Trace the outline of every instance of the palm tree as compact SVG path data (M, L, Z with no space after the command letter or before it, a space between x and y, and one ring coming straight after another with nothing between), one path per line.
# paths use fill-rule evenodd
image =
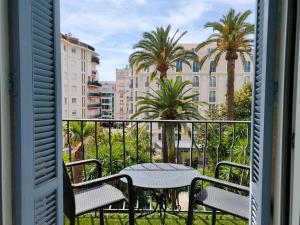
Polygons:
M244 66L246 61L246 55L252 60L252 47L253 39L249 37L254 31L254 25L245 21L252 12L248 10L242 13L235 13L236 10L230 9L227 15L222 17L218 22L209 22L205 24L205 28L213 28L214 33L209 36L207 40L201 43L196 47L196 51L208 45L215 44L213 49L199 61L200 69L206 60L214 56L214 61L215 65L217 65L221 56L225 53L225 58L227 61L227 92L226 96L227 108L227 120L233 120L234 116L234 110L233 106L234 92L235 66L235 61L240 57Z
M132 116L134 118L140 115L147 115L143 118L151 120L153 119L170 120L181 120L200 119L201 117L199 113L198 108L199 103L193 101L198 94L188 94L191 90L191 81L183 81L180 79L176 79L175 81L166 78L162 80L158 78L157 83L160 89L156 90L152 89L152 93L150 92L144 93L144 96L138 97L137 105L138 109L136 113ZM176 123L168 122L162 124L162 136L167 136L167 147L163 145L163 156L164 162L175 162L175 129Z
M135 69L137 75L141 70L145 70L152 66L156 67L151 74L150 79L151 81L157 74L159 72L160 79L167 77L167 72L170 68L174 68L177 61L179 61L188 66L191 67L190 61L194 61L198 62L198 58L197 54L189 50L185 50L182 46L178 45L178 43L183 36L188 32L186 31L184 32L177 37L179 30L177 30L173 36L170 36L171 27L169 24L166 28L162 27L158 27L154 30L150 32L145 32L143 35L143 39L139 41L135 46L134 44L134 49L138 49L130 55L129 60L130 66Z
M82 144L89 145L94 138L95 128L95 127L94 123L82 122L82 126L81 127L81 122L73 121L72 120L69 124L69 136L70 144L74 147L79 146L77 145ZM64 126L64 141L67 145L68 132L68 128L66 123ZM80 142L83 140L83 143ZM82 128L82 132L81 130Z

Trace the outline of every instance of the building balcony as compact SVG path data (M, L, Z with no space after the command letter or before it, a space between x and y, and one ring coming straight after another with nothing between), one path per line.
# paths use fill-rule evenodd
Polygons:
M88 97L101 97L101 93L97 93L92 92L88 93Z
M102 85L98 82L100 81L88 81L87 85L88 83L88 86L94 86L101 87Z
M93 55L91 58L91 62L93 63L100 64L100 60L99 57Z
M88 104L88 108L100 108L101 107L101 103L97 103L93 104Z

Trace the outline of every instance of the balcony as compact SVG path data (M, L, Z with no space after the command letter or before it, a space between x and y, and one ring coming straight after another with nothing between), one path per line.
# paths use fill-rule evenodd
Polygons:
M101 87L102 85L98 82L100 81L88 81L87 85L88 83L88 86L94 86Z
M98 64L100 64L100 60L99 57L93 55L91 58L91 62Z
M97 93L92 92L88 93L88 96L91 97L100 97L101 95L101 93Z
M100 108L101 107L101 103L97 103L93 104L88 104L88 108Z
M65 147L71 149L63 153L65 162L70 162L85 159L100 159L102 162L102 175L116 174L126 167L141 163L152 162L161 162L161 142L158 137L161 132L158 124L167 123L173 123L175 126L175 136L181 137L181 140L175 138L176 164L183 164L192 167L205 176L213 176L214 169L218 162L225 160L238 163L250 164L250 136L251 122L247 121L164 121L92 119L88 120L63 120L64 129ZM176 198L178 205L173 209L171 204L167 204L167 211L171 213L179 213L184 218L179 218L171 216L166 216L166 225L171 224L185 224L185 218L187 217L188 197L188 188L180 188L177 193ZM137 194L135 213L137 215L144 212L152 212L157 203L151 191L144 190L140 190ZM108 214L108 224L125 224L128 218L125 212L127 211L126 204L116 204L105 209ZM249 174L245 171L239 174L234 170L221 170L220 177L224 180L241 184L248 183ZM200 206L195 208L195 219L198 223L194 224L210 224L210 208ZM218 223L225 224L247 224L247 221L228 215L222 215L218 213L217 218ZM146 219L138 219L138 224L161 224L158 215L154 214ZM90 166L88 166L81 171L80 180L84 180L88 177L93 177L94 169ZM88 217L81 217L80 224L92 224L90 216ZM74 129L71 129L72 123L77 123L80 127L78 134L74 134ZM76 150L76 146L80 141L83 147ZM77 137L77 141L69 137ZM201 185L207 185L205 182ZM185 129L189 130L185 133Z

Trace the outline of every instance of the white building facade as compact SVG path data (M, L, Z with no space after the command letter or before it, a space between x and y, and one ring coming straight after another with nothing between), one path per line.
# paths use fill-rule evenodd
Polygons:
M198 98L194 101L208 103L198 108L200 113L204 116L209 107L226 102L227 78L227 62L224 55L223 57L221 57L217 66L213 62L213 58L205 62L201 69L199 67L195 62L191 62L191 67L184 65L180 62L176 62L176 68L168 70L167 74L168 78L177 79L188 80L192 82L192 92L198 94ZM144 95L147 92L151 92L151 88L155 90L157 86L155 82L149 82L150 75L153 71L155 67L150 67L147 71L142 71L138 74L135 74L135 71L131 69L129 73L129 84L127 87L129 88L127 102L128 107L127 118L130 118L132 114L136 112L137 108L136 101L138 96ZM250 58L246 59L245 67L240 58L236 60L235 71L235 91L240 89L247 83L252 82L253 72L252 63ZM155 125L153 128L153 140L156 141L161 139L161 133ZM212 46L204 47L197 53L200 59L208 53ZM183 48L193 51L197 45L195 44L182 44Z
M99 79L96 67L99 63L99 58L93 47L80 41L76 38L69 34L61 34L61 60L62 82L62 110L63 118L74 118L78 119L85 118L92 118L97 115L97 109L95 110L88 107L89 104L94 103L100 103L100 84L94 83L91 86L89 80L97 81ZM90 91L98 93L96 97L91 98L89 95Z
M116 119L122 120L123 119L128 119L128 108L127 99L130 97L128 96L129 90L129 77L130 71L128 67L128 65L126 68L118 69L117 67L116 71L116 75L115 94L115 112L114 114Z

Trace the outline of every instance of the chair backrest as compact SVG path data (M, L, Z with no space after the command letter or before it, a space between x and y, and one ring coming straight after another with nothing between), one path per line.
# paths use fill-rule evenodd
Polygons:
M63 192L64 196L63 195L64 201L64 213L66 217L70 220L74 220L75 218L75 199L73 190L69 176L65 165L63 161L63 188L64 188Z

